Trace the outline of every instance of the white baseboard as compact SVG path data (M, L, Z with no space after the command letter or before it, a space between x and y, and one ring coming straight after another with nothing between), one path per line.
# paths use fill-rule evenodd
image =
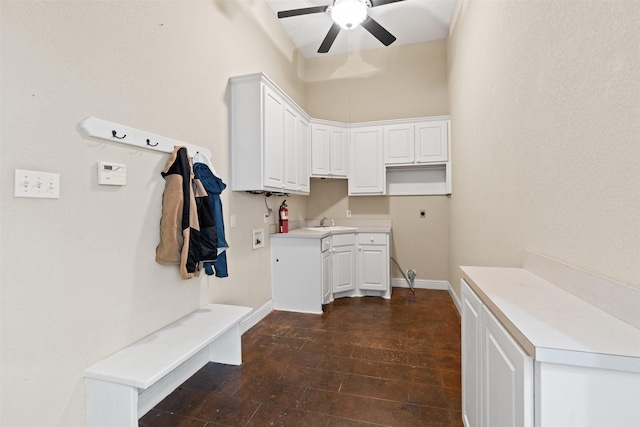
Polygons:
M458 311L459 315L461 315L461 302L457 295L449 283L449 286L448 291Z
M241 335L254 326L260 321L266 317L273 309L273 303L271 299L264 304L260 307L256 309L244 320L240 324L240 331Z
M444 280L435 280L415 279L413 288L418 289L423 289L444 290L448 290L450 286L448 281ZM392 287L410 288L408 284L404 278L392 278L391 283Z

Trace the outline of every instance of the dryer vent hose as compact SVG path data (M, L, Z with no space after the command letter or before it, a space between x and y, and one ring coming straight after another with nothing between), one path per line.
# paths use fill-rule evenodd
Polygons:
M414 283L416 276L416 272L412 269L408 270L406 276L404 272L404 271L397 261L392 257L389 258L395 263L396 267L397 266L408 285L413 294L415 294Z

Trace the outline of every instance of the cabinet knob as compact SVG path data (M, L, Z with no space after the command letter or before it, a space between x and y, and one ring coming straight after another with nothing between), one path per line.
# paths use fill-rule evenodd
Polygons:
M370 239L371 242L374 242L374 238L372 236Z

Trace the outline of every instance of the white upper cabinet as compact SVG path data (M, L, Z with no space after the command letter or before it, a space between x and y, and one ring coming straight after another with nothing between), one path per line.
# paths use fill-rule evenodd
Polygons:
M445 116L381 121L351 124L312 119L263 73L231 78L230 116L231 120L231 191L264 191L308 195L310 190L310 177L348 179L349 195L438 195L451 194L451 164L449 156L450 134L450 118Z
M266 191L305 194L309 194L309 116L262 73L231 78L231 190L236 191Z
M437 120L418 123L415 126L415 149L416 147L415 162L418 163L445 162L448 160L448 148L449 120Z
M384 144L385 164L409 164L414 163L415 157L415 135L414 124L410 123L392 124L383 126Z
M310 151L311 127L309 119L304 116L299 116L297 122L297 130L298 134L297 143L297 191L308 194L310 190Z
M263 184L264 188L279 191L284 190L284 139L285 135L284 118L284 102L274 91L267 87L264 87L264 135L263 139L264 155L264 180Z
M390 122L383 126L384 138L385 165L411 165L447 162L448 158L449 132L449 120L442 120L438 119L415 122L406 122L396 123Z
M349 195L383 195L385 192L385 168L383 156L383 134L381 126L364 126L351 128L350 145L350 163L348 185Z
M311 127L312 127L311 150L311 176L316 177L347 178L348 152L348 136L347 127L344 125L317 121L313 121Z

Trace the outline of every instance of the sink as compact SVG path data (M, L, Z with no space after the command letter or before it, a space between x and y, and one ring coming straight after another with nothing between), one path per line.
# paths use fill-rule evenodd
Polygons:
M354 230L358 229L354 227L340 226L318 226L314 227L308 227L304 228L305 230L322 231L330 232L333 231L343 231Z

